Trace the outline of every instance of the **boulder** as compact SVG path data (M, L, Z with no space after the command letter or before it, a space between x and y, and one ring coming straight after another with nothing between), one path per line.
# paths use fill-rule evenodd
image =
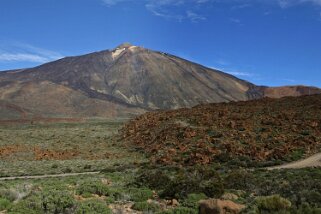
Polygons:
M238 198L238 196L232 193L224 193L221 197L221 199L226 200L237 200Z
M179 202L175 199L174 199L171 201L171 205L175 207L179 206Z
M228 200L213 199L210 199L206 200L201 200L199 203L199 214L237 214L241 212L241 210L245 208L245 206L240 204L238 204L232 201Z
M168 200L167 199L166 204L170 206L176 207L180 205L178 201L175 199L171 199L173 200Z

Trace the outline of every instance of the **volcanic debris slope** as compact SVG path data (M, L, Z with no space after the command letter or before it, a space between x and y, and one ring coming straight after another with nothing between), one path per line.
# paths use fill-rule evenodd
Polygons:
M122 130L122 136L127 142L148 153L154 162L164 164L180 164L184 165L205 164L234 160L238 160L248 165L268 164L274 164L278 161L285 162L297 159L307 155L319 152L321 145L321 95L311 95L313 96L291 97L276 99L267 98L251 101L200 105L193 108L167 111L150 112L130 121Z

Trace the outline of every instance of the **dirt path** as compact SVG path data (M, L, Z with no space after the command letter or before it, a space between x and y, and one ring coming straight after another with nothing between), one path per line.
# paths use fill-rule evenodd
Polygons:
M1 176L0 181L10 180L21 179L42 179L49 178L66 177L74 176L87 175L93 175L101 173L99 172L86 172L82 173L68 173L60 174L46 175L28 176L24 176L6 177L2 177Z
M311 167L321 167L321 153L318 153L314 155L305 159L289 163L278 166L271 167L267 168L268 170L281 169L295 169Z
M319 153L305 159L277 166L267 168L268 170L281 169L295 169L311 167L321 167L321 153ZM0 181L12 180L19 179L43 179L47 178L68 177L72 176L89 175L93 175L98 174L101 172L97 171L96 172L92 172L74 173L68 173L60 174L46 175L28 176L24 176L4 177L0 177Z

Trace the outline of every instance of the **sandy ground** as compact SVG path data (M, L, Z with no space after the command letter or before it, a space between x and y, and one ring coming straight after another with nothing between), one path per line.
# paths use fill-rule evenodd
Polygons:
M305 159L289 163L278 166L270 167L269 166L268 170L281 169L295 169L311 167L321 167L321 153L318 153L314 155Z
M65 177L75 176L84 175L91 175L98 174L101 172L86 172L82 173L69 173L59 174L47 175L29 176L24 176L8 177L4 177L0 178L0 181L10 180L21 179L43 179L48 178Z

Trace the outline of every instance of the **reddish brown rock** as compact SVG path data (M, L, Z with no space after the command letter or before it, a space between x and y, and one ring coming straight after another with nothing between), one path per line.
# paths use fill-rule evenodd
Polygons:
M207 200L203 200L199 202L199 214L237 214L241 212L241 210L245 208L245 206L240 204L238 204L229 200L209 199Z
M231 158L246 157L250 160L261 162L279 159L287 160L286 157L290 156L294 151L301 150L305 151L305 155L316 153L321 147L320 139L321 135L321 95L299 97L290 97L279 99L265 99L252 101L202 105L189 109L183 109L168 111L160 111L147 113L127 123L121 131L121 135L125 137L125 141L149 154L153 162L165 164L179 164L183 165L208 164L217 161L226 154ZM278 119L286 116L287 120ZM222 110L226 114L219 114Z

